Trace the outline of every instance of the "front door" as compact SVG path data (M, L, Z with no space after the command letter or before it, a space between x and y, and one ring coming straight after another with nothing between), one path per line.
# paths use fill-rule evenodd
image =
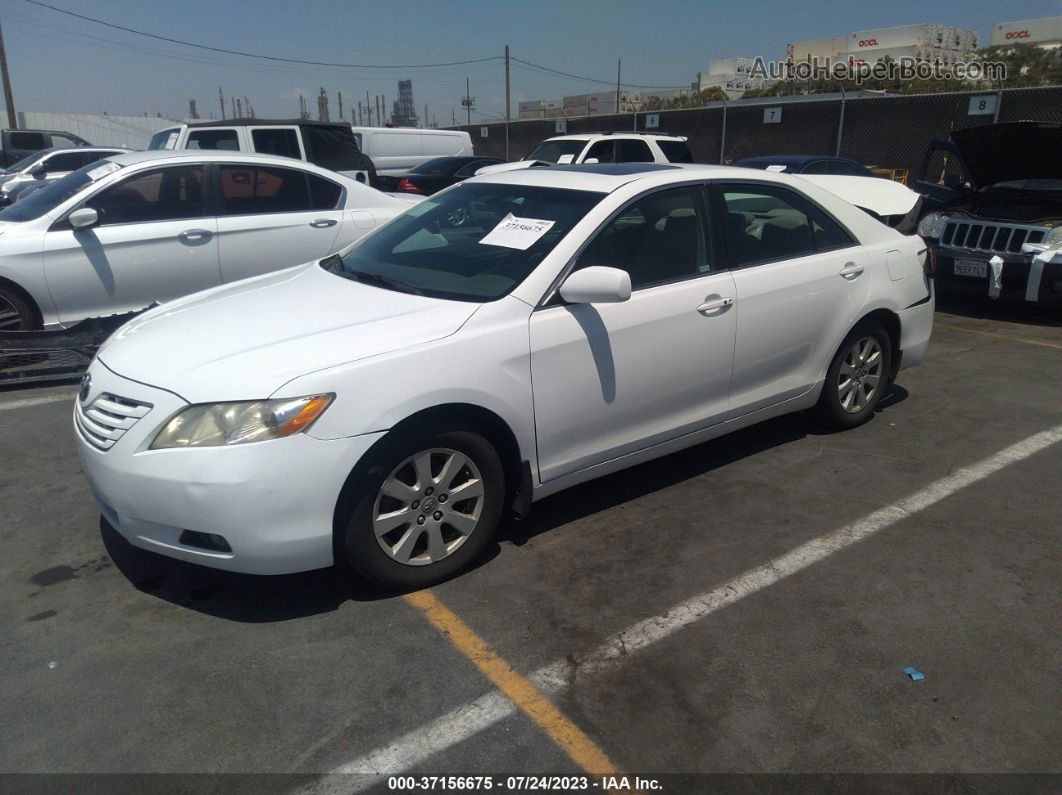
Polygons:
M632 297L624 303L568 305L559 300L533 312L530 321L531 361L540 476L543 483L721 421L727 410L735 338L734 287L731 273L717 270L711 251L703 186L695 185L651 193L631 203L601 230L575 262L575 269L595 265L622 268L631 275Z
M219 254L224 282L229 282L296 265L332 254L343 222L343 188L337 183L300 169L248 164L224 164L219 167L220 201L218 220Z
M220 280L215 218L205 215L202 165L169 166L139 172L92 195L83 205L98 210L99 222L90 228L74 230L65 219L58 220L46 234L43 253L46 279L61 322L66 326L81 319L135 310L217 285Z

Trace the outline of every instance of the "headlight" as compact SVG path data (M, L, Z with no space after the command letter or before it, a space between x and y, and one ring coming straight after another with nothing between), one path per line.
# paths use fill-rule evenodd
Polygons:
M923 237L927 237L936 239L941 236L946 221L946 217L936 212L930 212L922 218L918 226L918 234Z
M286 437L305 430L321 415L334 399L334 395L326 394L287 399L194 405L184 409L169 419L152 442L151 449L221 446L261 441Z
M1062 223L1061 225L1056 226L1047 233L1042 242L1050 247L1055 245L1062 244Z

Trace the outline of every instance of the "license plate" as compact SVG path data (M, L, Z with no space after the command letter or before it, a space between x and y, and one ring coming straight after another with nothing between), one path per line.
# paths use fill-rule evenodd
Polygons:
M980 277L982 278L987 277L987 262L981 261L957 259L954 263L954 274L961 276Z

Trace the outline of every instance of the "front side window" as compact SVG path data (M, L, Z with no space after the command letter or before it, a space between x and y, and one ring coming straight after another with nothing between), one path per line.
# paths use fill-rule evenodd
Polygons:
M51 146L54 148L69 148L84 145L84 141L80 139L76 139L67 135L55 133L50 135L51 141Z
M308 212L315 209L306 173L296 169L256 166L222 165L219 169L223 215L251 215L290 212Z
M653 193L636 201L608 223L580 255L575 265L576 269L594 266L619 268L629 273L633 289L702 275L711 271L708 255L708 240L703 188L699 186L690 186Z
M165 221L203 217L205 213L203 197L203 170L200 165L167 167L143 172L105 189L87 201L85 205L97 210L101 226L121 224Z
M152 150L174 149L179 135L179 130L175 128L160 131L151 136L147 149Z
M617 162L654 162L654 157L649 147L643 140L623 139L617 142L618 150Z
M600 141L591 146L584 159L584 162L594 158L600 163L612 163L616 162L615 153L615 141L611 140Z
M202 129L189 132L185 149L239 151L238 135L236 130L230 129Z
M799 257L809 254L814 250L811 225L806 212L806 201L798 194L785 188L760 184L727 184L720 186L728 217L724 218L725 238L731 262L733 266Z
M75 151L56 154L49 158L41 164L47 173L66 172L74 171L86 164L84 153ZM95 160L106 155L100 154Z
M302 159L297 133L296 129L272 128L252 129L251 134L254 151L266 154Z
M501 298L523 281L543 260L580 219L603 198L604 194L567 189L469 182L425 200L362 241L341 258L326 260L324 265L337 275L383 288L464 301L483 302Z
M0 221L21 222L34 220L50 212L86 188L92 183L123 167L112 161L100 161L85 166L53 182L21 199L12 205L0 211Z

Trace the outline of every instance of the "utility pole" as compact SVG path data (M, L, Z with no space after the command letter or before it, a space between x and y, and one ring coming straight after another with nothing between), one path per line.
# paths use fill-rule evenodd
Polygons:
M219 99L221 111L221 119L226 119L226 112L225 110L226 104L221 85L219 87Z
M617 68L616 100L616 114L620 114L620 99L621 93L620 89L621 71L621 60L619 58Z
M242 118L242 107L240 99L238 98L234 98L235 106L236 107L235 116L236 119Z
M194 119L199 119L199 115L197 111L195 99L189 99L189 118Z
M337 92L338 96L338 117L341 122L343 119L343 110L342 91Z
M473 98L470 96L469 79L466 75L466 94L462 103L466 107L467 113L467 125L471 126L471 111L473 107Z
M372 126L372 116L371 107L370 96L368 91L366 91L366 103L365 110L367 118L367 126Z
M506 104L505 111L505 152L506 160L508 160L510 155L509 148L509 141L510 103L510 52L509 45L505 45L505 100Z
M452 124L455 128L456 127L458 126L456 120L456 113L454 108L452 106Z
M424 113L423 128L428 128L430 127L428 119L428 104L425 104L424 109Z
M2 76L3 89L6 101L6 107L8 118L8 124L11 129L18 129L18 123L13 98L9 71L5 48L3 40L2 27L0 25L0 72Z

